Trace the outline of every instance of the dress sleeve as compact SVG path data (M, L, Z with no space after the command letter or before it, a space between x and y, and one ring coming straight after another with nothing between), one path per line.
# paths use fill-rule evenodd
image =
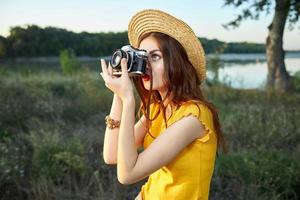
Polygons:
M202 142L208 142L210 138L214 131L213 121L212 114L209 108L204 105L200 103L192 102L188 102L184 104L175 112L175 116L171 118L168 124L168 126L172 125L172 124L181 119L188 116L192 115L196 117L203 126L205 130L205 135L200 138L196 139Z

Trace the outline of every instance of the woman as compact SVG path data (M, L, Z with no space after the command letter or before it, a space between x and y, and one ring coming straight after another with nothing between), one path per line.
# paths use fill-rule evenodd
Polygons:
M121 65L122 69L122 77L112 77L112 68L102 61L102 76L107 87L114 93L114 97L110 114L106 118L107 125L104 141L103 156L106 164L117 164L118 180L123 184L133 184L149 176L148 181L142 186L141 191L135 199L155 200L164 199L168 200L185 199L208 199L210 184L213 172L217 147L223 143L223 137L220 127L217 112L213 105L204 99L199 85L205 80L205 57L203 49L198 39L189 26L182 21L164 12L157 10L145 10L136 14L129 23L128 34L130 44L135 47L146 50L148 54L147 75L130 79L127 71L126 60L122 59ZM136 124L135 122L135 102L132 82L133 82L141 98L140 110L142 115ZM137 150L140 146L145 149L139 154Z

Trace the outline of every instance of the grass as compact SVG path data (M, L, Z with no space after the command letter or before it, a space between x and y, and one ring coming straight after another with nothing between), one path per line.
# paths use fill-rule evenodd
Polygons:
M102 158L102 150L104 131L104 117L110 110L112 95L106 88L96 72L88 70L81 70L76 74L65 76L56 71L43 71L31 72L2 70L0 75L0 199L101 199L133 199L139 191L145 180L130 186L124 186L118 183L116 176L116 166L105 165ZM300 94L296 93L283 95L269 94L260 90L237 90L218 85L204 88L205 94L219 109L221 123L229 146L230 152L226 155L220 154L217 159L215 171L211 187L211 199L298 199L300 195L300 143L300 103Z

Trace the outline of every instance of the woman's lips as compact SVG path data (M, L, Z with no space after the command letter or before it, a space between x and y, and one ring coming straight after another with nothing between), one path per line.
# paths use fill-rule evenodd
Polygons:
M143 75L142 78L143 81L149 81L150 80L150 76L146 74L147 75Z

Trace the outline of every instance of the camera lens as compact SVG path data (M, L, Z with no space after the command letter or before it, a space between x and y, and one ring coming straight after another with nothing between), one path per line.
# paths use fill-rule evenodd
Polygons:
M122 50L117 50L112 56L110 61L112 68L117 69L121 69L121 59L123 58L127 58L126 52L125 52Z

